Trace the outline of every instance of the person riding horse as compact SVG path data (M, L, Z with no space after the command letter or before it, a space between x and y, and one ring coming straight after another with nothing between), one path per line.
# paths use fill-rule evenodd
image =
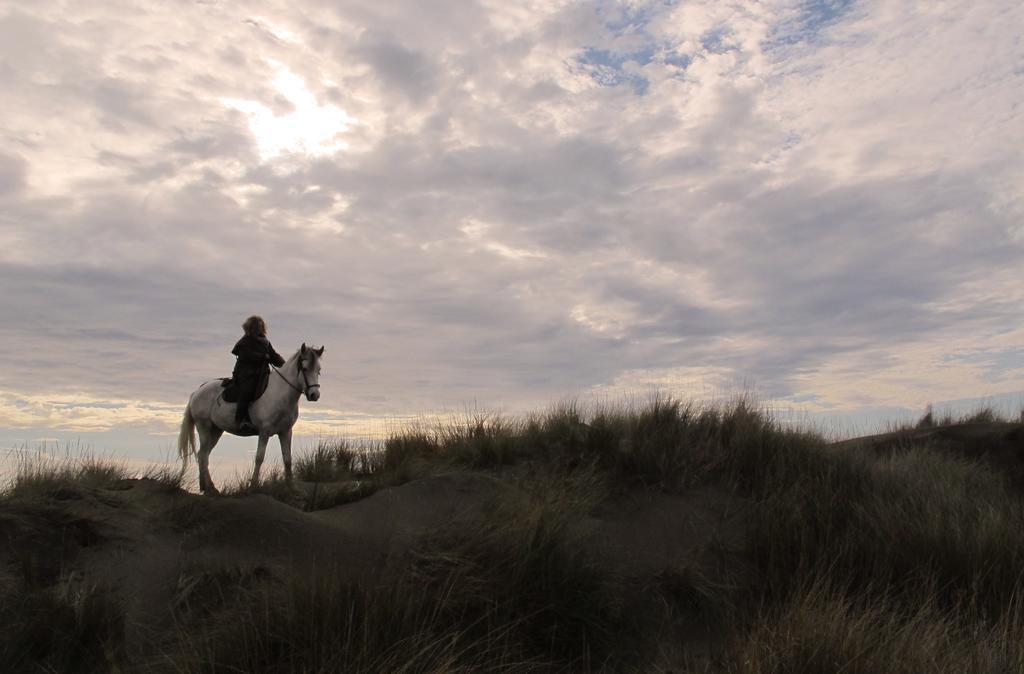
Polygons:
M245 334L236 344L231 352L237 359L232 375L238 389L238 399L235 417L236 422L242 431L255 431L255 427L249 417L248 409L260 386L263 378L269 375L268 363L281 368L286 360L276 352L266 336L267 329L264 319L256 314L246 319L242 326Z
M285 480L292 480L292 460L291 449L293 429L298 419L300 397L314 403L320 399L321 360L326 349L307 346L304 342L287 360L280 357L266 339L266 325L257 315L245 321L246 337L240 340L233 351L239 358L234 374L249 382L256 380L259 392L263 388L259 377L267 377L265 390L253 401L249 388L245 399L251 419L256 427L247 430L240 427L235 418L236 405L225 399L224 381L220 378L208 380L191 393L183 414L177 445L183 471L194 454L199 464L199 488L204 494L218 494L210 474L209 457L214 447L225 432L243 436L258 435L251 485L254 489L259 483L259 476L269 439L276 435L280 442ZM267 363L277 364L276 375L269 374Z

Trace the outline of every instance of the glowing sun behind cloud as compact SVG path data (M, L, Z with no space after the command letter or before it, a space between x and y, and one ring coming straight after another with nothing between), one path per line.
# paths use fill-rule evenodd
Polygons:
M334 104L320 105L303 80L283 65L275 64L277 74L270 84L294 106L294 111L284 115L277 115L267 106L256 101L228 98L219 98L222 104L245 113L249 119L249 127L257 141L261 159L265 161L284 154L300 153L310 156L328 155L347 148L349 144L338 137L355 120Z

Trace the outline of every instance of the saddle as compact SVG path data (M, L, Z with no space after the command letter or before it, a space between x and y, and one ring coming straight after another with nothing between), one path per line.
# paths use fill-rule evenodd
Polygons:
M229 377L227 378L220 378L223 391L221 395L224 402L231 403L238 403L239 395L240 382L233 378ZM260 398L267 388L269 380L269 371L262 373L256 385L251 401L254 402Z

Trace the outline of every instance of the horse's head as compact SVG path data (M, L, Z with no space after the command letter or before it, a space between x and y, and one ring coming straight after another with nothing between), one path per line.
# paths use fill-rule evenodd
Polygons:
M321 369L320 360L324 352L324 347L316 349L307 346L303 343L298 354L299 358L298 364L300 380L305 384L304 391L307 401L316 402L320 396L320 389L319 378Z

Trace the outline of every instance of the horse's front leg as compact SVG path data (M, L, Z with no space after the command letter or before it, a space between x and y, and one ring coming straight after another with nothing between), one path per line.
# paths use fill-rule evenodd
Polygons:
M270 436L261 432L258 437L258 442L254 468L250 486L253 490L259 485L259 476L262 463L264 461L266 450Z
M282 455L282 459L284 467L285 477L288 482L291 482L293 477L292 470L291 442L292 438L292 431L290 428L278 434Z

